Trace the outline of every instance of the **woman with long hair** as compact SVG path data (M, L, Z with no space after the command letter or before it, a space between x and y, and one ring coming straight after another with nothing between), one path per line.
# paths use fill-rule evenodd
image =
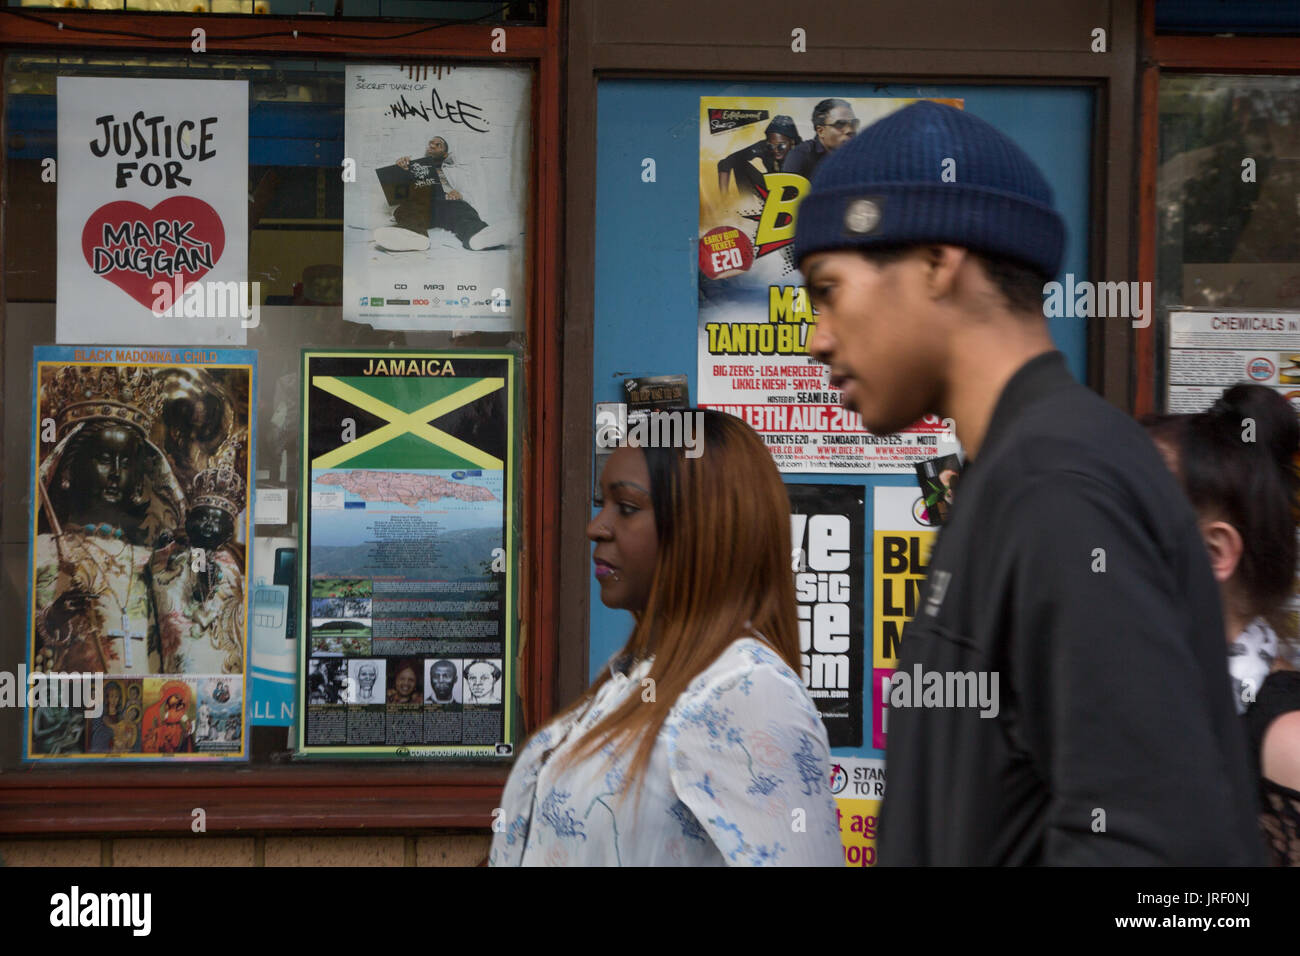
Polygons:
M1143 422L1194 505L1220 592L1235 702L1245 722L1260 789L1260 823L1276 863L1300 866L1300 674L1288 659L1300 660L1295 643L1295 616L1288 608L1296 587L1298 498L1300 482L1295 463L1300 447L1300 423L1288 402L1270 388L1243 383L1229 389L1208 411L1198 414L1147 417Z
M791 558L789 502L774 463L759 437L739 419L719 412L691 409L676 414L691 415L704 442L697 458L678 448L621 447L608 458L601 480L603 502L587 529L603 604L632 612L636 623L626 644L581 697L531 738L520 754L505 788L500 832L495 833L489 862L496 865L842 865L836 808L828 786L830 746L822 723L800 677L800 653Z

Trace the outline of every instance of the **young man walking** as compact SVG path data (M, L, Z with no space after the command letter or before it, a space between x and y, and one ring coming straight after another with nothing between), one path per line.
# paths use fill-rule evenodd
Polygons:
M1191 508L1138 425L1071 377L1042 315L1042 287L1059 269L1066 237L1045 179L1021 148L990 125L958 109L922 101L881 119L824 160L799 210L795 253L820 319L809 346L872 432L895 433L930 412L952 421L969 460L948 521L936 541L918 610L903 639L899 672L940 693L891 695L887 787L880 824L879 859L883 864L1132 864L1231 865L1263 862L1244 743L1233 715L1217 590ZM999 698L994 708L945 696L966 675L984 676Z

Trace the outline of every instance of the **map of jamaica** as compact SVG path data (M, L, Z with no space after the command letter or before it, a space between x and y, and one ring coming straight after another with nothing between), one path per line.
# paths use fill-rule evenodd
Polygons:
M490 501L497 500L490 490L482 486L449 480L441 476L365 470L354 470L325 473L314 478L316 485L335 485L368 502L397 502L415 508L421 500L435 502L443 498L452 498L468 502Z

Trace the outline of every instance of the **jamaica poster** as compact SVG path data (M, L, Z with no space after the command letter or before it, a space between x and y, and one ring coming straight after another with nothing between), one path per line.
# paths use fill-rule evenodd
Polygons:
M301 579L298 750L304 756L467 758L508 756L512 753L515 622L516 354L505 352L351 352L307 350L303 355L303 426Z

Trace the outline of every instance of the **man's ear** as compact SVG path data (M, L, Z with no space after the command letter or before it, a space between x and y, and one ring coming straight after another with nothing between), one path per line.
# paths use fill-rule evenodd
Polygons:
M1201 531L1210 559L1211 565L1216 581L1223 583L1229 580L1235 572L1240 562L1244 547L1241 535L1233 525L1224 521L1201 522Z
M932 298L937 300L949 297L956 291L959 271L967 258L967 252L963 247L934 244L921 247L920 252L925 267L926 287Z

